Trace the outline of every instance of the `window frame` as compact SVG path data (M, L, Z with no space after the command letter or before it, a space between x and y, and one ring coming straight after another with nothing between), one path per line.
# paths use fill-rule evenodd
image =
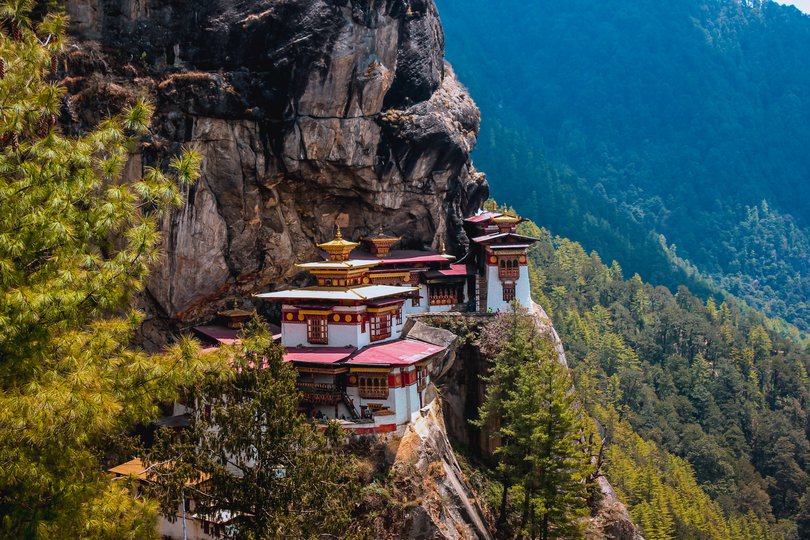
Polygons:
M393 314L389 312L387 313L381 313L372 315L369 320L370 326L370 341L374 342L386 339L392 337L393 321Z
M328 344L329 337L328 326L328 317L324 315L315 315L307 317L307 341L311 344L318 344L323 345Z
M503 301L510 302L516 299L516 286L513 284L509 285L503 285L502 290L503 288Z

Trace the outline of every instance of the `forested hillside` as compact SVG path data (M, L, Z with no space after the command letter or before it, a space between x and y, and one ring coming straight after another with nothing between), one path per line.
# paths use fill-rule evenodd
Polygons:
M602 423L608 443L608 474L648 538L810 538L810 426L808 420L810 352L766 330L764 316L754 311L743 312L733 300L704 302L683 286L673 295L668 289L645 284L637 274L626 280L619 264L605 265L596 253L587 254L579 243L557 237L528 223L522 232L539 236L543 240L531 251L533 297L548 309L566 346L578 390L591 414Z
M805 330L810 329L810 152L810 19L794 8L748 0L687 0L666 3L647 0L542 0L535 2L458 2L438 1L447 37L447 55L482 110L482 130L475 156L478 167L489 175L495 196L514 201L517 210L560 234L579 241L649 281L673 288L687 282L696 294L705 293L705 285L674 262L684 260L695 265L706 278L773 316L783 317Z

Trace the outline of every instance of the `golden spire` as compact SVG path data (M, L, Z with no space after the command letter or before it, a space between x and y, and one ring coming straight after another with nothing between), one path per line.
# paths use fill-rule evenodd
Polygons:
M446 248L445 242L443 238L442 239L441 237L439 246L440 254L441 256L451 261L456 259L456 257L447 253Z
M500 225L515 225L523 220L515 213L513 214L509 213L509 210L505 202L502 207L501 214L500 216L493 218L493 222Z
M388 236L385 232L382 224L380 224L375 234L374 234L363 239L368 243L371 252L378 257L381 258L388 256L392 247L402 239L399 237Z
M325 243L318 244L318 247L322 249L328 253L330 261L337 262L348 260L349 255L359 244L359 243L347 241L343 239L341 230L339 225L336 226L336 234L333 240Z
M255 315L255 311L249 311L239 307L239 302L238 298L234 298L233 304L233 308L220 311L216 314L224 320L228 328L237 329L242 327L244 323L250 319Z

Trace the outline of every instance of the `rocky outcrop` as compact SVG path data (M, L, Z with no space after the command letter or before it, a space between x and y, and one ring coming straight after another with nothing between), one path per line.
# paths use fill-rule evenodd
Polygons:
M203 153L202 178L189 192L186 207L165 219L165 259L155 271L144 300L151 314L164 322L187 323L205 318L232 297L245 297L295 280L295 263L313 259L315 242L328 240L338 220L347 236L357 238L383 224L410 246L438 245L441 238L451 250L463 251L467 243L460 221L478 207L489 191L484 176L474 170L469 158L479 128L479 111L443 59L443 33L433 0L256 0L247 2L232 0L70 0L66 3L76 40L64 56L65 82L72 97L63 119L67 130L81 130L143 94L157 104L152 136L127 169L135 175L189 144Z
M490 540L492 536L475 492L469 487L448 439L441 408L441 399L435 398L422 412L421 417L411 424L399 443L390 476L399 493L408 500L418 502L406 512L396 531L396 538L406 538L412 540L441 538L451 540Z

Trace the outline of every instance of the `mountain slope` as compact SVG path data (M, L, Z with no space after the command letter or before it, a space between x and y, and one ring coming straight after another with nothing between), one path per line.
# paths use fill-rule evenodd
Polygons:
M575 239L651 281L673 287L688 280L663 247L659 236L719 285L772 315L782 317L807 330L810 326L810 181L810 91L810 18L791 7L730 0L686 0L682 2L551 0L527 3L510 0L495 4L478 0L461 4L443 0L438 3L448 39L448 56L483 112L482 132L474 158L495 185L495 196L521 202L515 208L561 234ZM765 200L769 214L752 227L751 212L761 212Z

